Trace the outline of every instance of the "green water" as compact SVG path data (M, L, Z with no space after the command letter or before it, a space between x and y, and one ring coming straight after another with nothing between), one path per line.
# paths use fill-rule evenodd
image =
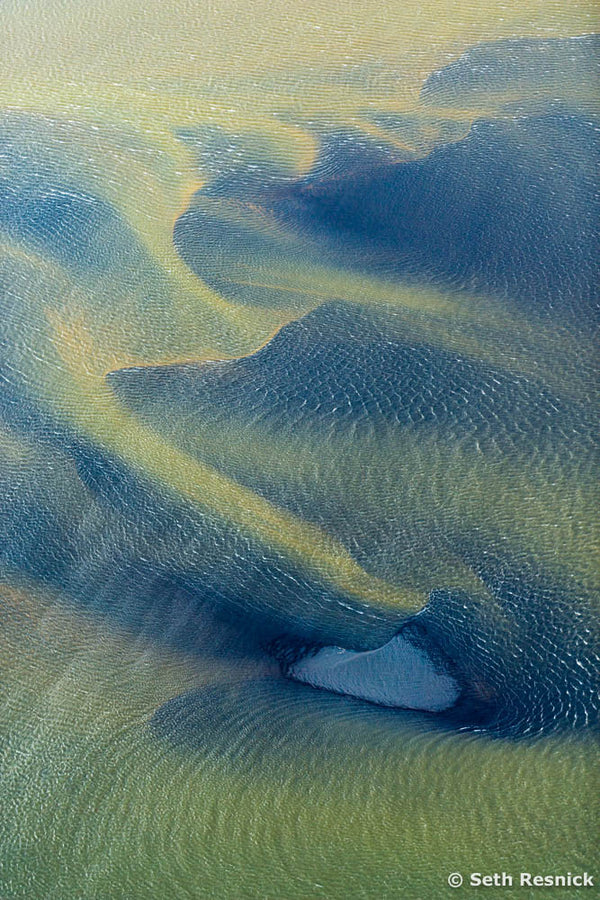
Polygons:
M3 896L60 898L265 897L425 897L454 896L445 879L452 872L560 873L592 870L597 851L594 826L597 809L590 789L597 775L597 753L589 738L550 738L526 745L487 740L466 734L428 733L422 722L406 719L391 735L383 729L362 747L352 738L350 721L345 741L339 729L325 754L319 744L327 739L319 730L312 746L303 746L292 738L253 754L245 750L242 723L235 741L190 755L155 741L147 729L147 719L159 703L179 691L217 677L234 680L260 675L259 667L241 664L228 670L162 653L132 635L111 633L105 625L54 602L18 599L26 614L7 616L8 649L3 653ZM502 889L509 895L536 896L535 891ZM555 889L560 897L579 896L577 890Z

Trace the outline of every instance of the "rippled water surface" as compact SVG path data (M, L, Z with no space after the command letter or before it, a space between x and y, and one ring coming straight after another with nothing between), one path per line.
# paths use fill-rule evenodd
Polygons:
M598 322L598 45L593 7L587 3L417 4L230 2L219 4L10 0L2 6L0 115L0 897L30 900L413 898L456 896L447 876L472 873L600 874L596 804L599 666L596 333ZM552 896L592 894L567 886Z

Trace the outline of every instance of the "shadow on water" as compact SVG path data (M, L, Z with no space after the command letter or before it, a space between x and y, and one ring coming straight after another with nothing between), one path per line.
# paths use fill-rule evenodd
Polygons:
M265 757L294 764L300 755L303 761L302 772L310 771L319 777L340 754L354 756L376 753L387 759L398 751L398 741L408 727L412 733L447 733L456 729L454 725L433 714L385 708L281 679L264 678L228 684L210 685L175 697L157 710L150 721L151 730L175 748L209 754L251 769L264 762Z
M214 649L215 633L221 630L223 652L262 654L264 645L284 631L308 641L341 642L362 650L390 638L403 616L387 611L367 610L273 549L223 520L202 511L67 428L26 398L14 386L3 395L2 416L24 457L3 470L0 486L7 507L0 523L0 561L7 573L32 578L62 592L66 597L123 626L181 650Z
M247 260L260 259L255 280L260 283L259 271L278 270L283 263L298 266L304 261L387 278L435 283L517 301L526 312L542 316L559 316L586 332L598 321L597 270L600 247L595 226L600 210L594 184L598 158L596 118L567 110L560 113L477 121L465 139L437 147L426 158L400 163L348 168L344 161L348 151L340 145L336 177L308 177L258 189L251 184L242 200L272 217L279 227L266 230L247 212L236 217L231 200L239 200L239 185L232 181L229 201L222 187L218 197L200 191L190 209L175 224L174 241L184 261L210 284L238 302L277 303L277 290L264 285L253 287Z

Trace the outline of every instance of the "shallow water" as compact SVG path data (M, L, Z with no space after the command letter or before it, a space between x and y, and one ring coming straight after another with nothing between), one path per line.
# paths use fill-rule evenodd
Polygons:
M451 896L449 873L600 874L595 806L599 667L597 532L597 402L593 340L598 314L597 92L593 12L583 3L485 7L308 3L296 14L285 3L226 4L201 11L192 3L29 3L3 4L0 145L0 685L0 897L5 898L416 898ZM439 713L387 708L295 682L286 676L339 657L326 648L372 652L402 630L410 635L426 673L459 686L458 704ZM411 654L398 654L343 681L346 693L372 698L416 676Z

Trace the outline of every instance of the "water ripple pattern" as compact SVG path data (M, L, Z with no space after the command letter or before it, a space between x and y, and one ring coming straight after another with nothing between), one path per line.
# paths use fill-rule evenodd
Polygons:
M600 874L592 803L600 705L597 329L598 323L598 41L588 3L526 0L496 8L474 4L308 1L296 10L281 0L219 4L149 1L8 0L2 7L0 114L0 891L1 900L315 900L430 900L452 895L450 873Z

